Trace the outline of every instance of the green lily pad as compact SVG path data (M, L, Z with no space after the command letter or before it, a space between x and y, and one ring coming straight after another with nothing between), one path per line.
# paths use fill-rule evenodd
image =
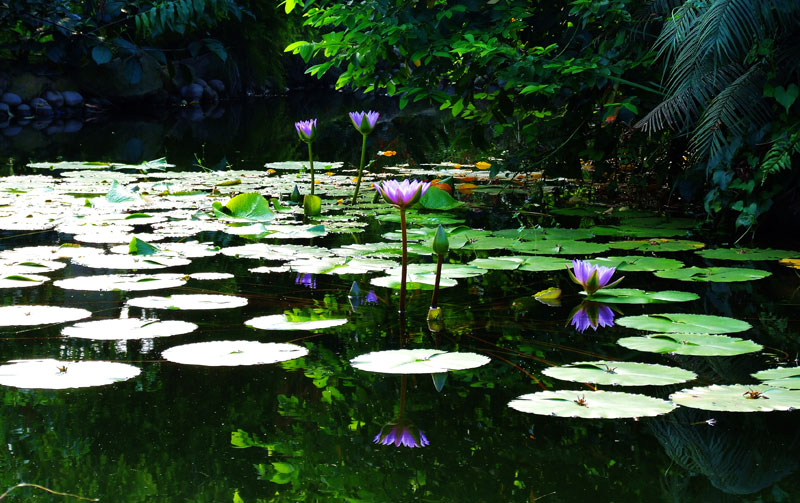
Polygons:
M604 252L608 250L609 246L604 244L581 241L555 240L548 239L541 241L515 241L513 245L507 248L518 252L534 254L559 255L590 255Z
M673 313L662 313L658 314L622 317L616 320L617 325L635 329L656 332L677 333L716 334L741 332L752 328L749 323L732 318L708 315Z
M672 411L677 406L667 401L639 394L603 391L589 391L585 392L561 390L562 391L545 391L519 396L507 405L521 412L560 417L575 417L596 419L603 418L635 418L661 415Z
M171 336L189 333L197 329L196 324L183 321L171 320L123 318L82 322L62 329L62 335L66 337L100 340L132 340Z
M214 214L221 219L260 222L268 221L274 219L274 213L270 210L269 201L261 195L257 193L244 193L236 196L229 200L224 206L218 201L213 203Z
M468 265L488 270L516 270L524 263L525 259L524 257L514 256L497 256L499 257L485 258L480 258L472 260ZM566 264L568 262L562 261Z
M160 250L156 246L139 239L134 236L128 246L128 253L132 255L151 255L156 253Z
M432 210L440 210L445 211L453 209L463 205L464 203L457 201L447 192L436 187L429 187L420 200L420 204L425 208Z
M683 262L674 259L646 256L611 256L607 257L600 257L591 259L590 262L597 265L609 267L616 267L618 271L644 272L679 269L684 266Z
M152 296L135 298L128 300L127 304L134 307L150 309L191 310L207 310L228 309L246 306L248 302L246 298L229 295L219 295L193 294L191 295L174 295L166 297Z
M687 407L711 411L744 412L790 411L800 408L800 391L777 388L762 384L760 385L715 385L704 387L698 387L677 392L670 395L670 399L676 404Z
M698 295L690 292L674 291L669 291L649 292L637 289L621 289L615 288L611 289L600 289L587 299L603 303L641 304L656 303L685 302L700 299Z
M779 260L789 258L796 258L800 257L800 253L795 251L766 249L736 248L730 249L719 248L713 249L701 250L695 253L701 256L708 259L743 261L766 261Z
M58 323L75 321L92 316L92 312L82 309L53 306L33 305L0 306L0 327L13 326L31 326Z
M576 382L585 382L603 385L640 386L651 385L668 385L685 382L697 378L695 373L679 368L653 364L630 362L594 361L590 362L577 362L562 366L544 369L543 374L558 379Z
M598 226L592 227L592 231L598 236L624 237L647 238L669 238L688 235L688 230L681 228L657 227L645 227L629 225L620 225L618 226Z
M699 356L733 356L761 351L764 347L750 340L720 335L681 333L673 333L671 334L657 334L641 337L628 337L619 339L617 343L626 348L645 352Z
M571 241L589 239L596 237L594 233L587 229L551 228L543 228L504 229L492 232L495 236L528 241L545 240L552 240Z
M488 271L471 265L455 264L443 264L440 277L453 279L477 277L487 273ZM436 264L412 264L408 265L408 274L417 277L421 275L429 275L435 277L436 269ZM398 266L394 269L387 271L390 275L394 274L399 275L402 269Z
M607 243L610 248L625 250L635 250L645 252L672 252L694 250L705 247L704 243L695 241L666 239L662 238L657 239L622 241L618 241Z
M402 349L367 353L356 357L350 360L352 366L363 371L393 374L425 374L470 369L482 366L489 363L490 359L485 356L473 353L463 352L449 352L433 349Z
M318 330L343 325L347 323L348 319L325 319L299 320L285 314L273 315L258 317L245 321L245 325L253 328L265 330Z
M435 283L435 273L426 273L424 274L408 274L406 286L407 290L433 290ZM399 273L391 275L373 278L369 282L374 286L385 287L397 290L401 289L401 277ZM450 278L442 277L440 280L440 288L447 288L457 286L457 280Z
M764 382L763 384L770 386L796 390L800 389L800 367L783 367L764 370L752 374L752 376Z
M160 256L162 257L154 257L151 255L137 256L139 255L123 255L110 254L76 258L72 259L73 264L91 268L108 269L139 270L161 269L163 268L183 266L190 264L191 260L183 258Z
M11 274L7 276L0 276L0 289L11 288L18 288L38 286L50 280L50 278L45 276L28 274L28 275Z
M139 193L132 190L114 180L106 196L106 200L111 203L140 202L144 201Z
M444 225L463 224L465 220L462 218L458 218L448 214L422 214L413 210L407 210L406 215L407 224L414 224L424 226L435 227L438 225ZM400 223L400 217L399 212L394 212L377 216L376 219L380 221L387 222Z
M367 258L325 257L327 258L309 258L291 261L287 264L292 270L300 273L323 274L335 274L339 275L352 274L362 274L379 271L382 272L397 267L398 263L392 260Z
M0 365L0 385L31 389L64 389L89 387L112 384L118 382L127 380L137 376L142 370L132 365L116 362L94 361L65 361L50 359L39 359L35 360L14 360L5 365Z
M176 363L205 366L235 366L268 364L292 360L305 356L309 353L306 348L292 344L278 343L265 343L253 341L235 340L237 341L216 341L187 344L167 349L162 353L162 357L166 360Z
M663 271L656 271L654 274L658 277L669 279L676 279L682 281L705 282L734 282L751 281L761 279L770 276L771 272L756 269L742 268L716 267L705 268L697 267L689 267L687 268Z

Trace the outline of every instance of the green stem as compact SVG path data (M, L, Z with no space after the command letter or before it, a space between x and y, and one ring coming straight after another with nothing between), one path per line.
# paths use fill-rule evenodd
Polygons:
M436 274L435 279L435 283L431 303L431 308L436 308L438 303L438 294L440 282L441 274L443 263L443 255L438 255Z
M312 145L309 141L308 146L309 156L309 160L311 176L311 185L310 194L314 196L315 188L315 181L313 161Z
M407 269L407 238L406 221L405 208L400 208L402 242L402 255L401 274L400 305L399 312L404 315L405 312L406 281Z
M354 206L356 203L361 181L362 173L364 166L365 162L365 158L367 135L362 133L362 147L360 164L357 176L356 185L353 196L352 203Z

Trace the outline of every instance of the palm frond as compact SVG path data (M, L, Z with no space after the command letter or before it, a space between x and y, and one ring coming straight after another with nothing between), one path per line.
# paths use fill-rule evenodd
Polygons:
M782 170L787 170L791 169L793 156L800 155L800 122L797 122L792 128L788 130L778 139L773 144L764 157L759 167L757 176L763 184L767 177Z

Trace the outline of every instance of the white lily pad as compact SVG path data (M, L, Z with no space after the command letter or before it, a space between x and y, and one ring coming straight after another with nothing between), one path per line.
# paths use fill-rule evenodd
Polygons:
M14 305L0 307L0 327L5 326L31 326L75 321L86 318L91 316L91 312L83 309L54 306L34 305Z
M126 340L145 339L178 335L189 333L197 329L196 324L183 321L150 319L125 318L81 322L63 329L61 334L66 337L100 340Z
M704 387L698 387L677 392L670 395L670 399L676 404L687 407L711 411L744 412L790 411L800 408L800 391L774 387L763 384L758 385L715 385Z
M752 376L764 382L765 385L796 390L800 389L800 367L783 367L764 370L752 374Z
M700 356L731 356L761 351L764 347L752 341L721 335L681 333L673 333L671 334L658 334L642 337L628 337L619 339L616 343L627 348L646 352Z
M222 280L231 279L235 277L232 273L228 273L206 272L190 273L189 277L194 280L205 281Z
M197 294L182 295L181 294L164 297L157 296L141 297L135 298L128 300L127 304L134 307L150 309L191 310L207 310L228 309L246 306L248 302L247 298L230 295L219 295Z
M245 321L245 325L253 328L265 330L318 330L343 325L347 323L348 319L312 319L310 317L294 315L278 314L258 317Z
M236 340L238 341L216 341L195 343L178 346L165 350L162 354L162 358L175 363L206 366L235 366L269 364L296 359L308 355L308 349L293 344L277 343L264 343L253 341Z
M576 382L585 382L603 385L638 386L653 385L668 385L685 382L697 378L695 373L684 369L662 365L631 362L591 361L589 362L577 362L557 367L551 367L544 370L543 374L558 379Z
M350 274L363 274L373 272L382 272L397 267L398 263L392 260L368 258L359 258L328 257L324 258L310 258L294 260L287 264L292 270L300 273L321 274L335 274L339 275Z
M618 325L634 329L657 332L711 334L733 333L748 330L752 326L748 323L734 318L706 315L675 313L661 313L657 314L623 317L616 320Z
M71 290L98 291L141 291L171 288L184 285L186 281L185 276L178 274L154 274L150 275L123 274L119 275L107 275L81 276L55 281L54 285L61 288Z
M72 259L73 264L94 268L107 269L142 270L160 269L171 267L185 266L191 263L190 259L161 256L157 257L152 255L144 256L109 254L90 257L76 258Z
M35 259L37 260L26 260L8 261L4 260L0 261L0 270L2 270L4 275L8 275L17 274L21 275L49 273L66 267L67 263L51 260Z
M13 288L20 288L36 286L40 285L50 280L49 277L31 274L12 274L5 276L0 276L0 289Z
M426 274L408 274L406 286L407 290L433 290L435 283L435 273L428 273ZM381 287L385 287L398 290L401 288L401 278L400 274L378 277L370 279L370 284ZM440 280L440 288L445 288L452 287L457 285L457 280L443 277Z
M36 360L14 360L5 365L0 365L0 385L32 389L63 389L99 386L127 380L137 376L141 372L139 368L132 365L117 362L97 361L63 361L51 359L38 359Z
M675 409L675 405L667 401L639 394L603 391L545 391L523 395L511 401L508 405L518 411L535 414L562 417L575 417L596 419L603 418L633 418L655 416L668 413Z
M356 357L350 360L352 366L361 370L370 372L396 374L421 374L447 372L453 370L464 370L479 367L489 363L490 358L475 353L463 352L447 352L435 349L402 349L367 353Z

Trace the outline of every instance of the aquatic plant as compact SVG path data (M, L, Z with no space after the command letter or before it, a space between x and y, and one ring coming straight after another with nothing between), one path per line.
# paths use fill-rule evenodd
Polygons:
M588 295L591 295L598 290L602 288L610 288L618 284L624 277L617 279L614 283L609 283L617 268L613 267L607 267L594 265L587 261L577 260L572 260L572 270L567 269L570 277L575 283L580 284Z
M317 119L309 119L311 120L301 121L295 123L295 128L301 141L302 141L308 145L309 161L309 167L311 175L311 183L310 194L314 196L315 182L313 160L312 144L316 137L317 133Z
M362 134L362 146L360 163L356 181L356 185L353 196L352 204L356 204L361 181L362 173L365 163L366 141L367 137L374 129L380 114L373 111L366 112L362 111L360 112L350 112L349 114L351 121L356 129Z
M590 327L596 331L598 327L609 327L614 325L615 314L609 306L601 303L589 301L585 301L573 311L569 324L575 327L579 332L583 332Z
M405 301L407 268L407 242L406 209L412 206L418 202L430 186L430 182L422 182L415 180L410 182L406 180L399 182L396 180L389 180L378 184L375 186L386 202L394 205L400 210L401 222L402 244L401 283L400 294L400 308L399 310L402 314L405 310Z
M424 447L431 444L421 429L415 427L408 419L399 416L398 418L384 426L378 434L374 437L373 442L377 444L388 445L403 446L412 448L419 447Z
M446 232L441 224L439 224L434 235L432 247L437 256L437 261L435 283L428 315L429 328L434 328L441 329L442 310L438 306L438 294L441 276L444 257L449 250L449 243ZM431 324L431 322L440 322L436 323Z

